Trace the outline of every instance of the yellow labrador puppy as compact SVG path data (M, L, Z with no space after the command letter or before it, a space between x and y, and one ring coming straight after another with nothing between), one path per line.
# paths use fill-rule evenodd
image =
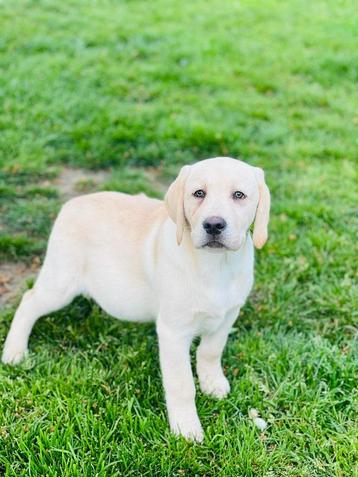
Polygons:
M82 294L93 298L106 312L115 317L132 321L155 320L159 339L160 361L170 426L173 432L198 441L203 440L203 432L195 405L195 388L191 368L189 350L194 336L202 337L197 352L197 371L202 392L222 399L231 389L221 367L221 356L230 330L253 285L254 253L253 244L259 249L266 243L270 203L270 196L262 170L231 158L219 157L202 161L182 168L176 180L171 184L163 202L140 195L134 196L113 192L101 192L74 198L64 205L54 225L49 241L45 261L33 288L25 293L13 320L5 345L2 358L4 363L18 363L25 355L31 330L38 318L66 306L77 295ZM249 230L254 219L253 242Z

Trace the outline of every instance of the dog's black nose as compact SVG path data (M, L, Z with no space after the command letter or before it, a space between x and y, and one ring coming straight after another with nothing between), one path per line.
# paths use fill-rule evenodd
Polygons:
M214 216L206 219L203 223L203 227L208 234L211 235L219 235L225 229L227 224L225 220L220 217Z

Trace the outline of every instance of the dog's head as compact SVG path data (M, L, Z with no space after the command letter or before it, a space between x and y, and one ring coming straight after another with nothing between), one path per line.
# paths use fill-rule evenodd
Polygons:
M270 204L270 193L264 179L264 173L262 169L251 166L241 161L226 157L219 157L201 161L190 166L184 166L176 179L169 188L165 197L165 201L168 212L177 227L177 242L181 243L185 227L189 230L195 248L207 248L223 250L238 250L244 242L250 226L254 221L253 241L256 248L261 248L267 240Z

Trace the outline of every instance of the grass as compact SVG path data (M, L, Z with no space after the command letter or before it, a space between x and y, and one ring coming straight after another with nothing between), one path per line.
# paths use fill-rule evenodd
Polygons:
M31 261L43 256L48 232L63 199L53 180L65 166L108 170L111 176L99 187L160 196L160 189L147 177L146 168L155 167L161 180L168 183L182 164L215 155L237 156L264 168L273 198L270 242L257 256L255 289L230 338L224 358L225 369L233 388L229 398L219 403L198 393L197 404L206 433L204 445L194 445L170 436L166 420L154 327L133 325L115 321L90 302L80 298L63 311L39 321L30 340L30 357L19 367L0 366L0 474L7 476L211 476L323 476L358 476L358 446L357 339L358 318L357 267L358 201L357 180L358 68L357 31L358 13L353 1L344 0L240 1L101 1L16 0L0 3L0 262ZM264 433L253 427L247 413L254 406L270 424ZM15 306L0 310L0 334L4 340Z

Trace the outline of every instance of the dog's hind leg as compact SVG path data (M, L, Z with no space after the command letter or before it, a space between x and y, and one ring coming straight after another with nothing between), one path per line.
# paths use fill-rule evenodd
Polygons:
M33 326L40 317L60 309L70 303L76 295L80 293L78 285L78 269L75 260L71 260L71 256L57 253L59 249L53 251L50 247L43 266L34 287L26 292L23 297L13 319L10 330L6 339L2 356L3 363L16 364L23 358L27 351L28 341Z

